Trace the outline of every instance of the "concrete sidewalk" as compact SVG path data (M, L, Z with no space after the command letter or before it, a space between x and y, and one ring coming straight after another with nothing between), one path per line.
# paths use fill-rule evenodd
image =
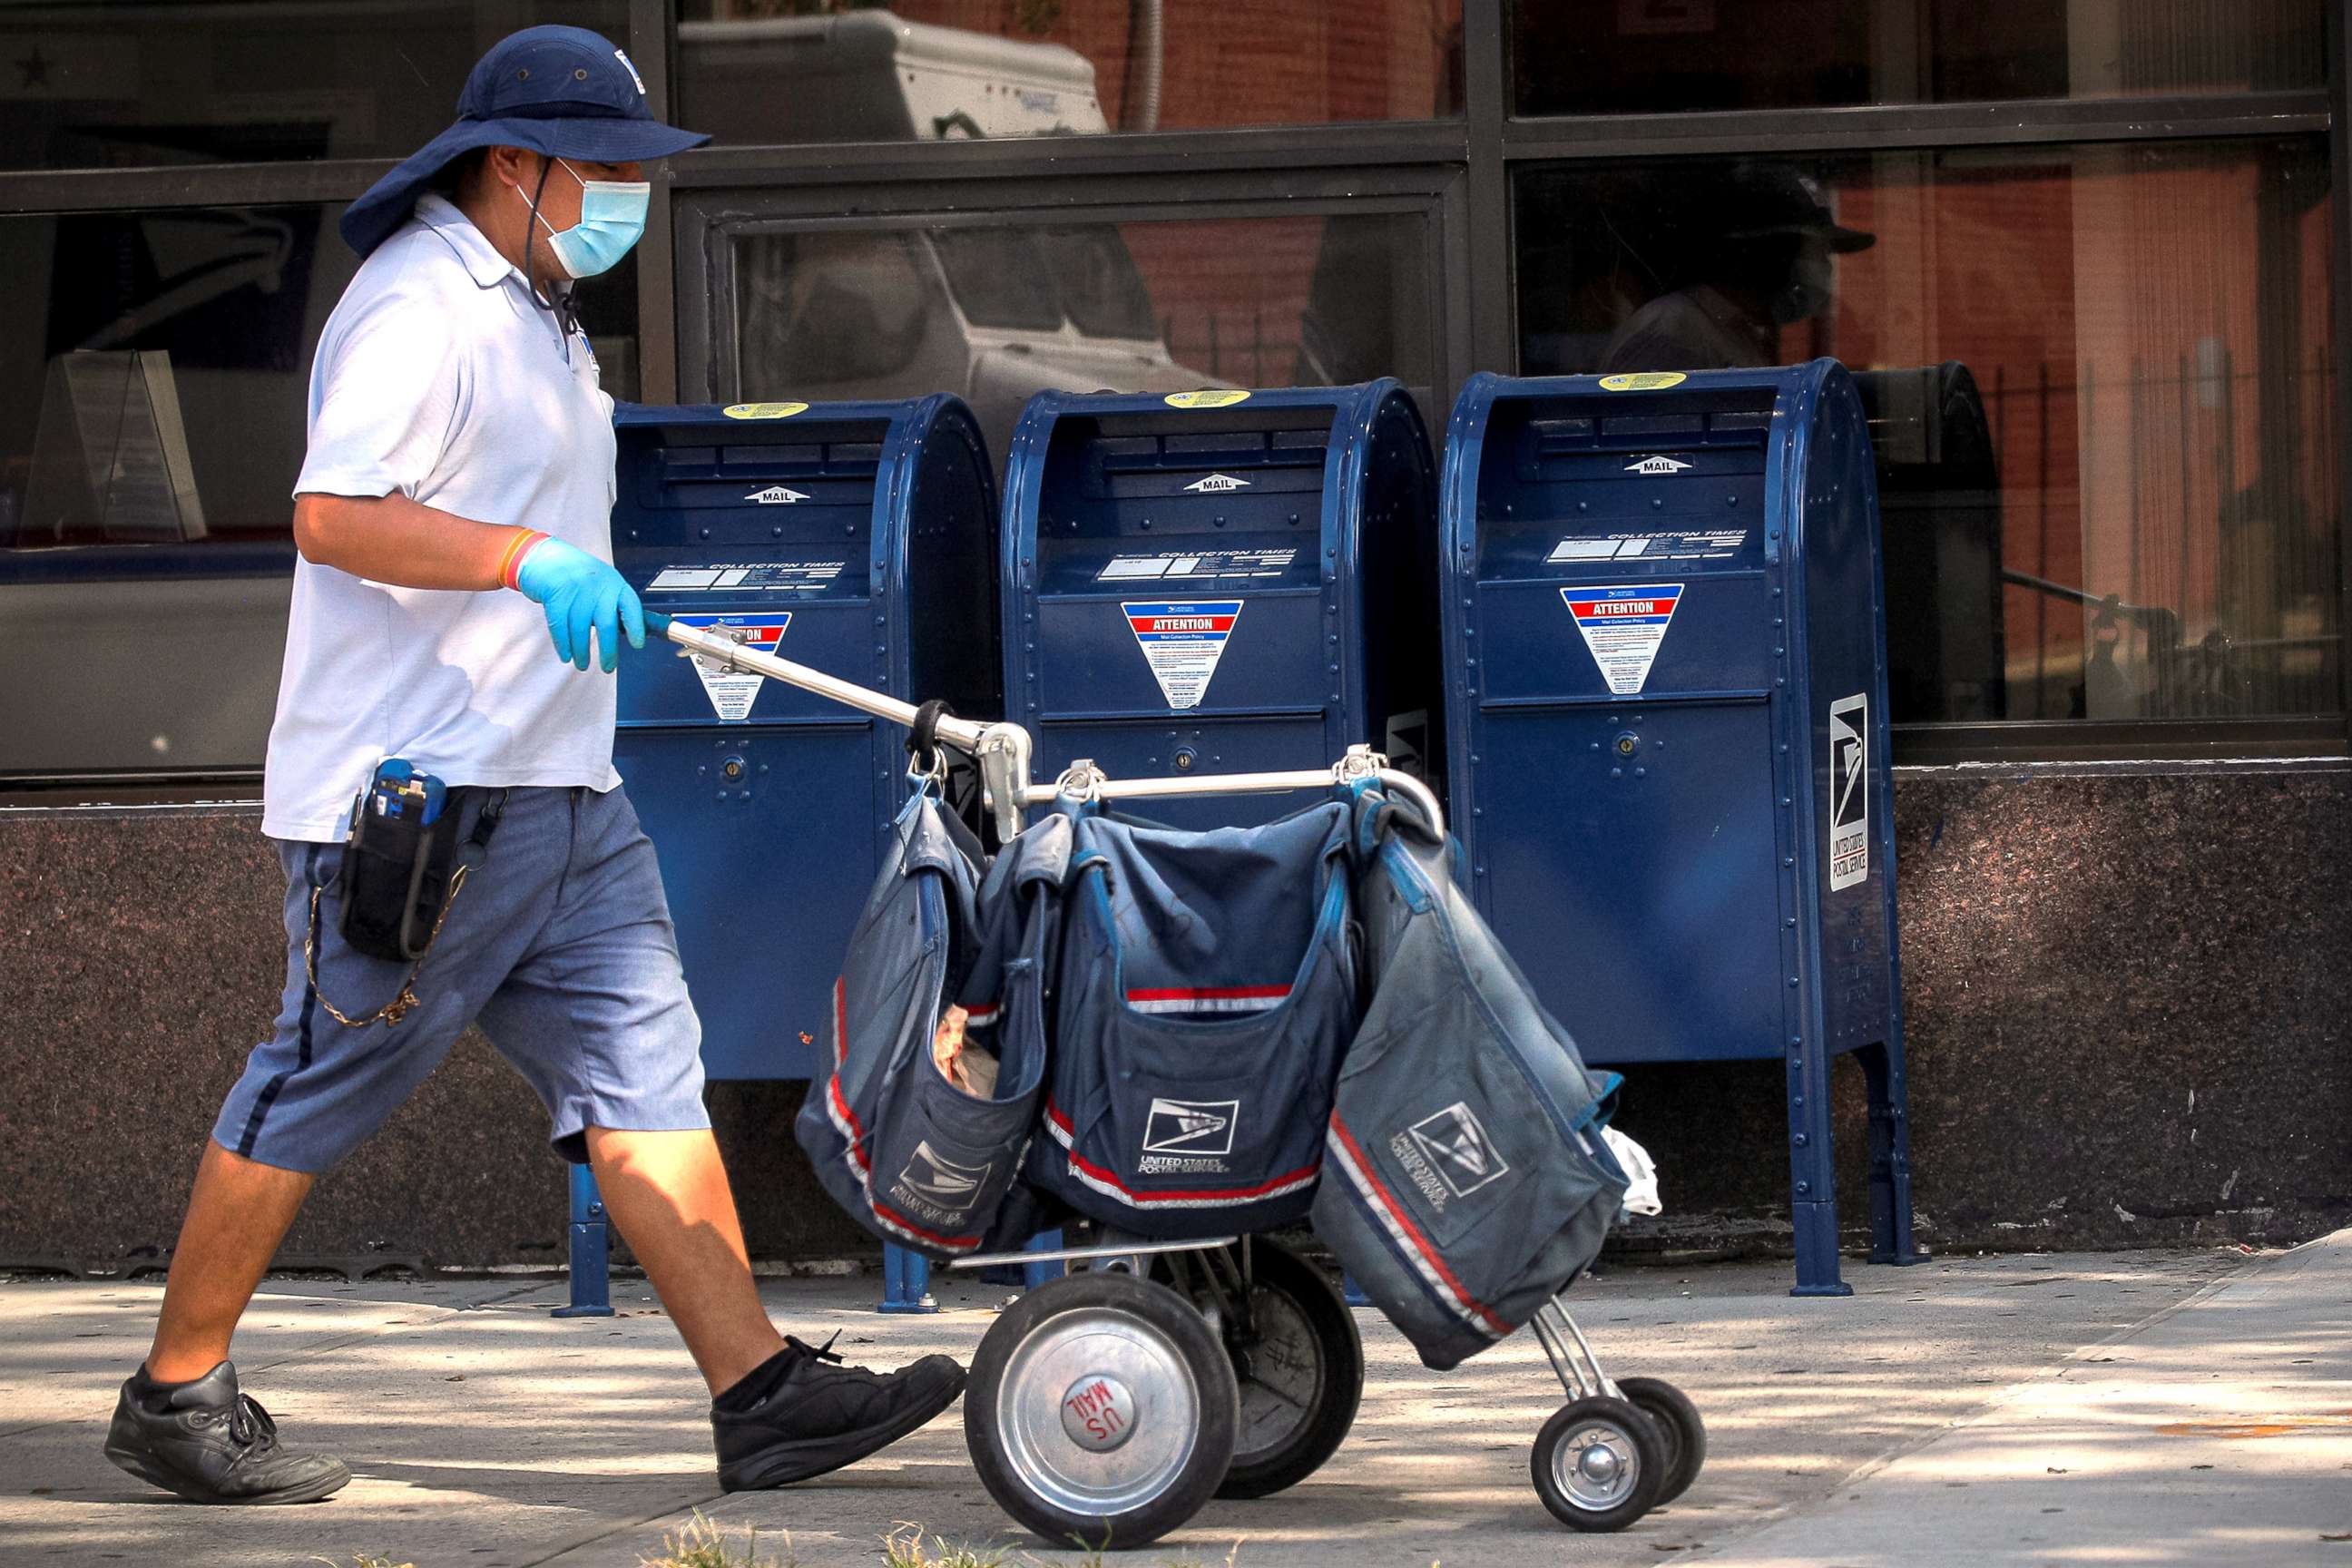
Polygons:
M1515 1340L1450 1374L1430 1374L1375 1314L1360 1313L1370 1366L1362 1410L1350 1438L1326 1469L1276 1500L1216 1504L1131 1562L1221 1563L1238 1540L1238 1565L1656 1563L1670 1554L1751 1564L2017 1562L2352 1562L2352 1547L2318 1539L2352 1527L2352 1233L2293 1254L2252 1259L2222 1252L2028 1256L1939 1261L1905 1271L1852 1267L1853 1300L1791 1300L1784 1265L1623 1269L1578 1288L1577 1314L1612 1372L1661 1374L1684 1385L1707 1415L1711 1458L1692 1493L1619 1537L1574 1536L1546 1515L1527 1479L1528 1441L1561 1396L1534 1343ZM622 1286L615 1320L551 1321L560 1281L363 1285L272 1281L238 1343L241 1372L296 1441L346 1455L359 1479L326 1504L282 1510L203 1510L174 1504L113 1470L97 1451L116 1384L142 1349L159 1292L152 1286L28 1282L0 1286L0 1563L167 1563L243 1568L379 1552L422 1568L635 1568L699 1507L735 1534L756 1524L763 1554L811 1567L881 1563L880 1534L903 1520L952 1540L1060 1561L1011 1527L976 1484L954 1415L849 1473L784 1492L721 1497L712 1480L704 1398L670 1327L641 1284ZM769 1301L780 1322L880 1366L936 1348L969 1356L1003 1291L950 1284L940 1316L890 1320L872 1314L873 1280L772 1281Z
M1706 1558L1742 1568L1891 1568L1925 1560L1968 1568L2081 1562L2263 1568L2352 1563L2352 1230L2264 1261L2169 1311L2072 1355L2052 1374L2023 1384L1957 1428L1843 1485L1830 1498Z

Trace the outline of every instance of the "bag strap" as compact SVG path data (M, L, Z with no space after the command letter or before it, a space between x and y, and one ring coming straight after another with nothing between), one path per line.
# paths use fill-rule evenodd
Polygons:
M945 700L931 699L918 706L906 746L917 773L943 776L947 767L947 759L938 742L938 726L942 717L954 717L953 710Z

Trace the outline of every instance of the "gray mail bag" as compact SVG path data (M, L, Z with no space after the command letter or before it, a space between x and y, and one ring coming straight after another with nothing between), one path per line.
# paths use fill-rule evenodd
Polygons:
M914 795L894 826L892 851L856 925L834 1003L835 1068L812 1089L796 1122L795 1134L831 1197L876 1235L936 1258L974 1251L990 1237L1011 1192L1034 1125L1047 1056L1039 973L1053 939L1067 832L1025 834L990 868L971 832L926 791Z
M1030 1179L1082 1214L1147 1237L1181 1238L1263 1229L1302 1218L1323 1163L1323 1131L1340 1055L1354 1026L1356 974L1348 869L1351 805L1336 800L1259 826L1194 832L1149 826L1066 802L1073 834L1045 1135L1033 1151Z
M1312 1204L1312 1226L1376 1305L1412 1341L1425 1365L1446 1370L1511 1333L1591 1261L1617 1212L1626 1181L1599 1134L1617 1077L1586 1069L1569 1034L1538 1005L1527 982L1454 883L1447 844L1405 803L1370 783L1356 786L1357 912L1364 931L1366 1010L1341 1067L1327 1133L1327 1171Z

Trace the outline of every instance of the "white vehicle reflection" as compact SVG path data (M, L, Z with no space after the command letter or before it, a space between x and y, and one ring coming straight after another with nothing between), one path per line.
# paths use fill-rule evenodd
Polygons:
M1115 227L1097 225L1035 228L957 227L878 233L743 233L735 247L741 396L829 400L900 396L934 390L954 390L971 404L1000 459L1024 402L1038 390L1173 391L1223 384L1177 362L1168 350L1147 289Z
M1225 384L1175 361L1143 278L1113 225L1029 227L938 227L852 234L737 230L734 255L740 396L836 400L953 390L972 405L1000 458L1023 404L1037 390L1171 391ZM679 23L678 44L687 120L724 142L866 142L1095 134L1108 132L1091 61L1066 47L908 21L878 8L827 16ZM1145 50L1129 95L1133 115L1156 119L1157 61Z

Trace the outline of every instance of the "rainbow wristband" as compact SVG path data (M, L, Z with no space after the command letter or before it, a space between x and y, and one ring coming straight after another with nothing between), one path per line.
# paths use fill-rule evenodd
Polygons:
M536 545L551 537L545 531L519 527L502 559L499 571L499 578L503 586L520 591L519 575L523 561Z

